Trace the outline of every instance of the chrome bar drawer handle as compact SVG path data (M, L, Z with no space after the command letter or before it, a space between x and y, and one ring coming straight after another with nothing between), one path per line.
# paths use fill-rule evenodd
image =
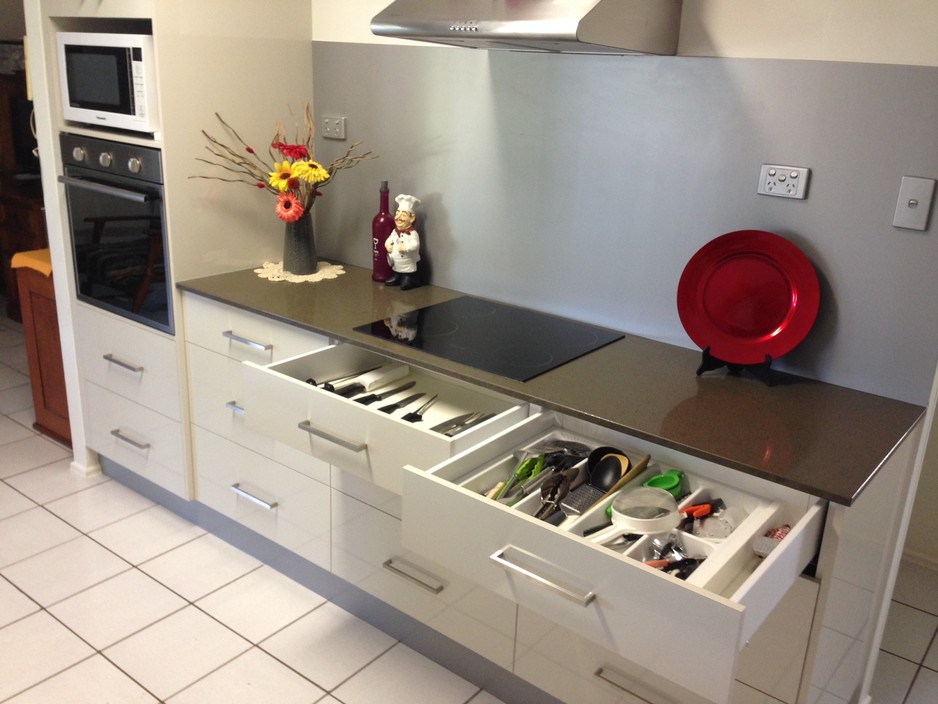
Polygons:
M389 558L382 565L384 568L418 586L434 594L438 594L443 591L445 585L439 580L415 566L400 558Z
M110 434L116 438L140 450L146 450L151 447L150 443L146 443L138 441L126 435L120 428L110 430Z
M595 671L594 676L623 692L624 692L636 697L635 693L630 690L620 682L616 681L616 678L624 680L628 678L612 669L607 667L605 668L601 666Z
M245 413L245 409L241 406L239 406L235 400L231 400L225 404L226 408L232 411L237 414L242 415Z
M367 450L367 443L356 443L336 436L314 427L309 420L305 420L298 423L298 428L310 434L338 445L356 453L359 453Z
M503 568L535 583L581 606L586 607L594 601L596 595L591 591L580 593L561 585L511 561L506 557L506 552L511 549L522 551L509 545L491 555L490 559Z
M268 501L259 497L242 487L240 483L233 483L229 488L238 495L258 505L267 510L273 510L279 506L278 501Z
M231 330L227 330L222 332L223 337L235 342L236 342L264 352L268 352L273 349L273 345L261 343L238 335Z
M124 361L116 357L112 353L103 354L103 359L118 366L135 373L140 373L144 372L144 367Z

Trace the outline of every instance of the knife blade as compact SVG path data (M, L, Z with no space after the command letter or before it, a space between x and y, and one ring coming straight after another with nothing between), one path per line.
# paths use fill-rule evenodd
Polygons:
M381 400L412 388L416 383L415 381L411 381L387 391L372 393L353 399L357 402L367 405L374 402L374 401Z
M400 401L380 407L378 410L389 414L406 406L425 395L424 393L416 393Z
M453 437L472 427L480 424L494 417L495 413L479 413L474 416L476 417L471 417L456 426L445 431L444 434L449 437Z
M446 431L459 426L473 416L476 412L469 412L457 416L441 423L431 428L431 431L441 433L445 433Z

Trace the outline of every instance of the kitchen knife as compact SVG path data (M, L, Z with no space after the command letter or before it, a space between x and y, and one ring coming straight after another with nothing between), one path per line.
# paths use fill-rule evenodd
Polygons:
M443 422L431 428L433 432L443 433L464 423L472 417L476 415L476 412L468 412L455 417L449 420Z
M382 400L386 398L407 390L413 387L416 383L415 381L411 381L390 390L377 393L371 393L355 399L355 401L366 405L378 400Z
M425 395L422 393L416 393L398 402L389 404L381 407L378 410L389 414L406 406Z
M449 437L453 437L458 434L468 429L484 422L495 416L495 413L478 413L475 416L465 420L453 427L445 431L444 434Z
M358 377L350 384L335 392L347 398L356 394L376 388L402 378L409 374L409 367L406 365L396 365L394 366L383 366Z

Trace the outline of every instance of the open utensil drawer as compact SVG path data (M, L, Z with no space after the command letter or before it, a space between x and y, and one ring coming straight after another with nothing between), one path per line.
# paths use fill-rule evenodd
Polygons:
M538 413L480 445L430 469L404 468L402 534L404 546L514 601L664 677L715 702L729 702L738 653L817 552L827 503L807 495L697 458L553 413ZM623 490L633 488L647 477L672 468L683 469L686 494L679 506L719 497L738 510L734 530L722 540L699 541L691 535L684 548L707 558L684 581L647 565L652 537L645 536L631 544L623 554L583 536L603 521L610 498L555 527L533 517L534 504L541 505L539 496L527 497L511 507L483 495L486 489L515 470L526 449L559 440L620 448L633 462L647 453L652 457L647 469ZM791 530L763 560L756 555L752 545L770 529L790 524Z
M399 494L401 490L404 458L430 467L522 421L529 414L528 404L466 383L401 363L351 345L339 344L267 365L243 362L245 425ZM321 387L323 382L377 367L393 371L382 384L347 398ZM483 415L479 423L454 427L449 433L432 430L445 422L472 413ZM356 401L367 392L379 393L413 383L405 390L367 405ZM379 409L415 394L423 396L391 413ZM414 412L435 396L435 401L426 409L421 420L413 422L403 419L408 412ZM348 380L334 385L340 391Z

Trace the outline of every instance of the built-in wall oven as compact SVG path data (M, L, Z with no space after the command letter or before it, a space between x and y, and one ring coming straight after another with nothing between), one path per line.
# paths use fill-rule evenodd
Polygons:
M161 157L159 149L62 132L60 138L64 174L59 177L65 188L78 299L120 315L172 334L174 330L169 266L165 256L167 249L163 196Z

